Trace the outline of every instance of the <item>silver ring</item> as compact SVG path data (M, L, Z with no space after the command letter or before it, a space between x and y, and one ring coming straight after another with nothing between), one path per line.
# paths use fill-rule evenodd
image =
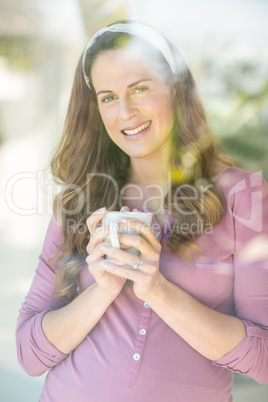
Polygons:
M139 269L141 268L143 264L143 260L142 260L141 256L140 256L137 262L134 264L132 266L133 269Z

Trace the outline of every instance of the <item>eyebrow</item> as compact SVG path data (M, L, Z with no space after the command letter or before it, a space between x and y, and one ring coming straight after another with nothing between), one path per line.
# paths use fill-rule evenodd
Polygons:
M152 81L152 79L148 78L143 78L143 79L136 81L132 83L127 86L128 90L130 88L136 87L135 86L142 82L147 81ZM96 96L100 95L98 94L107 93L113 93L113 91L109 90L101 90L96 93Z

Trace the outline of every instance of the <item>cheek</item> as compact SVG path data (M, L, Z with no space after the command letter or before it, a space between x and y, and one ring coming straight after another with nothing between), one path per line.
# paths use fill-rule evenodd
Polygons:
M117 128L115 127L116 121L116 116L113 110L106 109L104 110L100 110L100 114L103 122L108 133L110 133L113 129Z
M164 101L159 105L157 116L158 114L159 121L164 125L173 125L174 117L174 113L173 108L171 104L170 99L168 99Z

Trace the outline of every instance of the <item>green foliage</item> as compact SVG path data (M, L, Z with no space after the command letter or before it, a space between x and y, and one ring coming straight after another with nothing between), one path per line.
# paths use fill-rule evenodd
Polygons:
M40 48L36 42L36 37L28 36L8 36L4 35L0 37L0 57L4 57L8 61L9 67L19 70L26 71L31 70L35 66L38 61L40 53Z
M268 179L268 140L267 136L268 122L268 66L262 58L241 59L233 57L226 61L219 58L208 59L208 56L202 61L201 74L203 93L209 121L215 136L220 138L225 148L226 152L237 159L243 167L255 170L262 170L265 178Z

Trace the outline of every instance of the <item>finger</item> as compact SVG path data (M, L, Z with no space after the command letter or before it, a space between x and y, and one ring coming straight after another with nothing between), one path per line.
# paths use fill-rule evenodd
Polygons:
M117 249L116 248L104 246L102 245L101 247L109 258L107 261L110 263L113 259L117 265L127 265L131 266L128 269L132 266L137 263L140 258L135 254ZM155 271L156 269L159 270L158 266L158 262L159 256L155 255L154 259L151 258L152 254L150 254L148 259L148 256L142 255L142 264L139 270L142 270L148 274L152 275ZM155 253L154 250L153 253Z
M119 266L123 266L126 264L123 262L113 258L108 258L110 259L105 259L101 261L109 261L110 264L113 264Z
M125 226L139 233L144 237L147 238L147 237L151 237L155 239L155 236L151 228L151 226L136 219L132 218L126 218L124 217L120 219L120 223Z
M109 241L109 227L107 226L99 226L92 231L89 242L86 249L87 253L90 254L98 244L102 242L106 239L106 241Z
M106 243L107 241L111 242L110 233L110 229L109 225L102 225L104 226L99 226L99 227L95 229L92 235L93 241L93 248L95 244L95 242L97 246L97 244L104 241L104 239ZM124 249L129 248L129 247L122 245L120 245L120 248ZM117 228L118 232L120 231L119 227Z
M155 240L153 244L152 244L141 236L124 233L122 233L119 238L120 244L131 247L133 247L138 250L142 254L145 261L152 262L158 261L160 257L161 249L161 245L159 242L155 243Z
M101 250L105 253L105 255L110 257L117 261L121 262L124 266L124 264L131 265L135 264L137 261L137 255L132 254L134 253L127 252L123 250L115 248L103 244L100 246Z
M88 218L86 222L87 225L90 233L92 233L95 228L100 222L107 212L107 209L104 207L93 212Z
M95 278L100 276L101 274L102 276L105 272L105 268L101 266L101 261L105 261L103 260L98 260L93 262L89 264L88 265L88 269L89 271Z
M90 240L86 248L87 254L91 254L94 249L101 243L111 245L110 236L110 230L108 225L104 225L99 227L95 229L90 237ZM130 246L122 244L120 244L120 248L124 250L131 248L130 247Z
M161 246L159 242L156 238L154 233L151 228L151 226L135 219L129 218L130 219L122 218L119 223L135 231L141 235L142 236L136 236L136 237L145 239L148 244L152 247L158 252L160 252L161 248ZM128 245L130 244L128 243L127 242L127 238L123 236L123 232L120 235L120 240L123 244ZM136 244L140 242L140 240L136 238L133 238L133 240ZM146 250L137 248L143 255L146 251ZM146 243L142 242L141 242L140 246L142 247L146 247ZM137 247L133 245L136 249Z
M102 246L105 246L109 248L113 246L109 240L105 240L105 241L98 244L94 247L91 250L91 248L88 244L87 248L87 252L89 250L88 254L89 254L86 259L87 264L89 264L96 261L100 259L103 259L105 255L105 252ZM130 248L130 247L122 245L121 246L122 250L126 250Z
M86 257L86 261L88 265L101 259L104 259L105 253L100 247L100 245L99 245L93 249L91 253ZM112 245L109 243L108 243L108 244Z
M102 260L100 264L106 271L111 273L117 276L134 281L135 282L143 283L146 274L140 270L136 270L122 266L117 265L112 263L108 260Z
M122 212L129 212L129 207L127 206L122 206L120 210Z

